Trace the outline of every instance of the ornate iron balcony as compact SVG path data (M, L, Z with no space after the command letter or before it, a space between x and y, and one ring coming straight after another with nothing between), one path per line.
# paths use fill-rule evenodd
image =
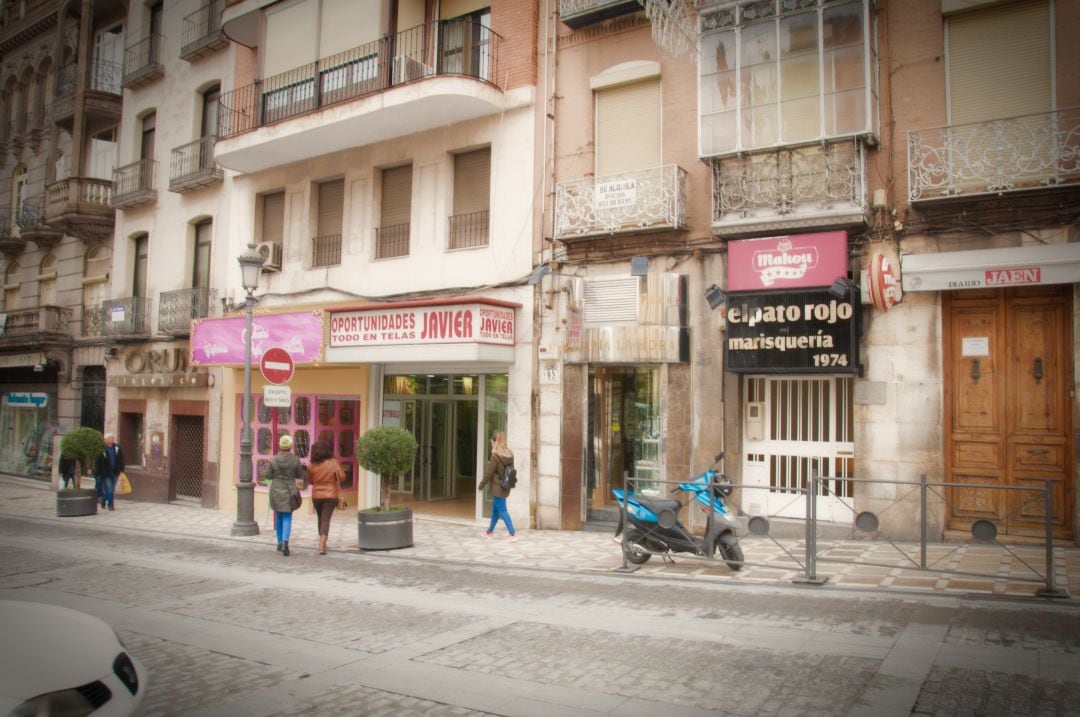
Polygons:
M127 297L109 300L102 303L101 335L106 336L131 335L144 335L149 333L150 323L151 299L142 297Z
M185 16L180 55L181 59L191 61L225 46L228 42L223 33L221 24L223 5L223 0L214 0L201 7L195 12Z
M211 315L216 297L216 290L205 287L195 287L175 291L161 292L159 296L159 309L158 332L184 336L189 333L191 321L197 318L205 318Z
M556 187L554 238L563 240L589 236L686 229L686 171L674 164L656 168L561 182Z
M559 15L563 23L572 28L577 28L618 16L642 10L644 6L637 0L559 0Z
M114 175L111 207L116 208L127 208L141 205L156 201L156 190L154 186L154 177L156 173L157 161L148 158L114 169Z
M224 171L214 162L214 144L217 138L211 135L173 149L171 157L170 178L169 190L176 192L184 192L222 181Z
M1030 191L1080 184L1080 106L1061 110L985 122L908 131L908 162L909 200L914 202L982 195Z
M118 63L101 60L93 60L91 67L91 73L89 78L88 89L118 95L122 94L121 80L123 75L123 67ZM78 65L73 63L64 66L57 71L54 97L63 98L75 92L78 70Z
M99 305L93 306L84 306L82 310L82 326L81 335L84 337L99 337L103 335L103 319L104 313L103 308Z
M719 234L734 233L751 229L781 230L788 228L865 222L866 180L862 144L857 138L802 146L787 147L754 153L712 159L712 229Z
M16 216L16 223L21 229L25 230L44 225L44 195L39 195L34 197L30 197L23 200Z

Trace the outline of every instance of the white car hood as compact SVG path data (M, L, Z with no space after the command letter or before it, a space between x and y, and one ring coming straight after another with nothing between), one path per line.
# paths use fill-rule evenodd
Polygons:
M0 631L4 645L0 652L0 714L7 714L11 708L32 697L49 692L81 686L99 679L111 673L113 660L123 649L114 631L103 621L90 615L61 607L20 601L0 600ZM1 705L8 700L14 701L7 710Z

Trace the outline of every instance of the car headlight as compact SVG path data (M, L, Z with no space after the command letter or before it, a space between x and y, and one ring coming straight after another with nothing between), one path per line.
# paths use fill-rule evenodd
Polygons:
M99 681L84 686L40 695L25 702L11 712L11 717L37 717L42 714L51 717L83 717L90 714L110 699L112 695L108 687Z

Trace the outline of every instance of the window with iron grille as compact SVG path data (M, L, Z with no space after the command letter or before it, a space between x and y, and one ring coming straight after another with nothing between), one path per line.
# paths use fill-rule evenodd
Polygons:
M284 221L285 195L284 191L261 195L261 211L259 215L260 222L256 233L261 242L270 242L282 244L284 236Z
M336 266L341 263L342 226L344 189L344 179L331 180L317 185L317 220L316 235L313 239L312 254L312 267Z
M382 170L382 188L380 225L377 230L375 258L388 258L408 255L411 214L412 165Z
M454 156L453 213L449 221L448 248L453 249L487 246L489 242L490 166L490 147L485 149L461 153Z

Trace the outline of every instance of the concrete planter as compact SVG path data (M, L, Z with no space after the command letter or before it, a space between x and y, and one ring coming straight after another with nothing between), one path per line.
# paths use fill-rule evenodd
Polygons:
M410 508L399 510L393 510L386 512L369 512L361 511L357 513L359 547L363 550L386 550L410 547L414 544L413 537L413 514Z
M98 500L96 490L92 489L72 489L57 491L56 511L57 517L69 517L95 515L98 507Z

